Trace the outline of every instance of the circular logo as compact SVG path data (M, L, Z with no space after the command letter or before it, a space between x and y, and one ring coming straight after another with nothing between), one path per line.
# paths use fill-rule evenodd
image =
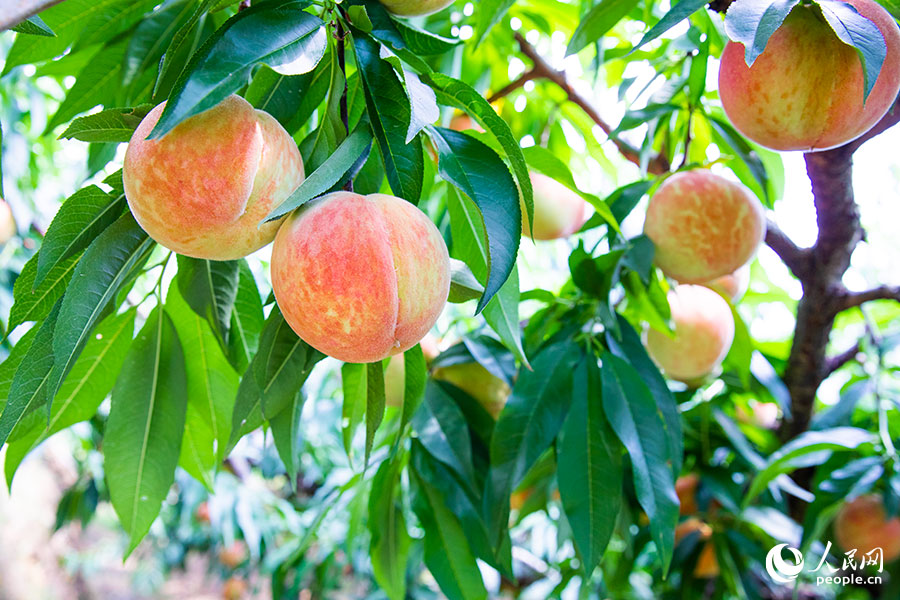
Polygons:
M785 544L779 544L772 548L768 553L766 557L766 569L771 578L775 581L781 583L789 583L796 579L803 568L804 562L802 555L800 551ZM782 556L782 549L786 548L793 554L794 564L787 563Z

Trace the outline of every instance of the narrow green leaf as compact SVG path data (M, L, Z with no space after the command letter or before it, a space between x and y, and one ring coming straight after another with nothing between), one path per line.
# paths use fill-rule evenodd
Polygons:
M173 481L183 435L187 405L187 385L183 351L173 324L164 310L157 308L148 318L126 357L120 374L113 389L110 412L105 429L103 445L104 467L112 505L130 539L126 555L133 551L149 530Z
M375 438L376 432L383 420L385 408L384 368L381 362L367 364L366 387L366 420L365 463L367 467Z
M239 284L239 261L214 261L177 255L178 271L176 278L179 291L193 311L209 323L213 331L224 348L228 339L230 322Z
M381 58L378 43L359 30L353 33L353 42L360 70L372 131L380 149L389 183L394 194L416 204L421 196L424 173L424 158L421 145L417 140L407 144L406 138L412 115L409 100L401 83L390 64Z
M302 73L300 63L308 63L307 71L313 69L324 53L325 39L322 20L302 10L306 3L295 0L274 0L254 5L236 14L217 30L194 55L174 86L165 109L149 137L153 140L163 136L184 120L216 105L248 82L250 72L258 63L264 63L276 70L287 68L294 74Z
M451 257L451 283L448 301L452 303L460 303L475 299L480 298L484 292L484 286L476 279L468 265L462 261Z
M342 411L342 436L345 453L350 458L353 439L356 429L362 421L366 409L367 389L367 369L364 364L344 363L341 368L341 374L343 398Z
M0 446L1 448L26 415L46 404L48 396L48 382L53 364L53 352L52 345L54 330L58 320L60 302L57 302L46 319L41 325L12 380L7 401L0 416Z
M6 358L0 364L0 412L1 414L8 400L13 379L26 355L33 343L33 341L40 327L31 327L16 343L10 351Z
M468 135L444 128L429 127L428 131L439 155L439 169L441 176L466 194L478 207L488 243L486 256L487 274L484 291L476 311L481 311L509 277L514 267L522 230L522 222L518 191L507 167L496 153L488 146Z
M72 52L97 44L101 44L111 39L130 28L158 3L158 0L120 0L109 3L105 10L100 11L87 23L73 43Z
M217 0L201 0L185 23L179 27L173 36L171 41L166 48L161 61L156 82L153 91L153 97L156 98L159 91L159 87L163 81L168 79L170 72L174 67L176 58L182 54L182 48L196 28L200 29L207 12L216 4Z
M373 479L368 505L368 523L370 534L370 554L375 580L390 600L403 600L406 595L406 569L411 541L407 529L403 511L400 481L403 464L400 454L395 456L381 464Z
M360 126L342 142L335 152L301 183L299 187L286 199L279 205L272 210L263 222L270 222L281 218L304 204L308 201L326 193L351 169L370 146L372 142L371 134L366 126Z
M748 67L752 65L765 48L770 38L781 25L795 6L799 4L799 0L776 0L762 3L746 2L736 2L729 6L725 20L725 30L729 38L744 45L745 49L745 60Z
M631 461L636 495L641 506L649 517L651 534L662 562L663 572L667 572L671 563L674 546L674 531L678 518L678 501L674 487L675 475L672 470L672 458L669 454L664 421L648 387L642 380L639 373L627 362L608 352L602 356L602 395L603 407L613 429L628 451Z
M152 71L151 75L157 75L160 59L176 33L190 18L195 9L195 2L191 0L180 0L162 5L159 10L155 11L139 23L131 34L123 63L122 86L131 90L142 80L145 73Z
M526 368L531 368L522 345L522 336L519 321L519 304L520 296L518 272L515 265L510 276L497 293L486 306L483 313L486 322L499 336L502 342L510 349Z
M450 467L473 493L478 488L474 470L469 432L465 417L460 409L449 395L444 390L441 385L432 380L427 384L423 403L411 420L419 441L428 452L438 460Z
M48 315L56 302L65 292L80 259L80 255L72 256L56 265L47 275L39 286L34 287L40 253L33 256L24 266L14 285L13 292L14 303L10 311L8 331L11 331L23 323L31 321L40 321Z
M404 389L402 413L398 436L398 442L406 427L411 420L423 401L427 382L428 370L426 359L419 344L403 353L404 367Z
M33 15L10 29L15 32L32 35L52 37L56 37L56 35L50 28L41 18L39 15Z
M84 249L103 231L117 220L127 208L124 194L111 195L92 185L78 191L63 203L47 230L38 257L37 270L32 287L40 286L47 274L62 261Z
M300 468L301 439L300 434L300 423L305 397L302 390L298 390L293 399L286 408L270 419L270 424L274 442L279 455L285 466L292 489L296 489L297 479Z
M703 8L708 3L703 0L680 0L648 31L634 47L633 51L654 40L682 21L686 19L695 12Z
M515 2L515 0L482 0L478 5L478 15L474 38L476 48L481 44L488 33L504 16L509 9Z
M255 279L246 259L240 259L238 285L231 317L231 324L228 342L228 353L231 363L238 372L243 372L258 348L259 339L265 320L261 298Z
M76 139L87 142L128 142L137 126L153 106L149 104L143 104L133 108L114 108L101 111L87 116L74 119L66 130L60 135L61 139Z
M608 32L637 5L637 0L600 0L580 21L567 46L566 56L576 54L588 46L598 41Z
M561 431L557 451L557 464L562 465L557 474L561 499L579 553L582 558L584 571L590 575L601 559L613 532L623 500L623 470L620 445L610 429L602 408L600 371L594 358L590 358L579 365L574 378L572 406Z
M130 213L126 213L94 240L79 261L70 284L62 301L60 320L66 326L57 330L53 338L54 360L53 370L49 384L50 397L55 395L61 383L80 353L95 326L109 305L135 270L140 268L147 259L154 246L154 242L140 227Z
M821 10L826 20L841 41L857 50L862 65L865 83L863 101L864 103L871 92L882 69L887 53L887 46L884 36L874 23L860 14L854 6L846 2L833 0L817 0L817 4Z

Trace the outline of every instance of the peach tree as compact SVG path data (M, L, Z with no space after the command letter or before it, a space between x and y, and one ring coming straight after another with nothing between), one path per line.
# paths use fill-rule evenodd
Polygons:
M219 471L235 471L235 451L249 439L272 439L289 501L307 518L302 534L274 534L260 545L274 598L294 597L309 585L313 546L328 519L348 521L347 546L367 556L345 568L363 573L374 597L486 598L501 593L591 598L823 598L857 592L813 587L806 572L787 586L766 574L766 553L780 542L838 565L843 550L882 548L887 565L880 589L858 590L892 598L900 591L900 554L897 355L900 288L879 282L851 290L845 283L854 250L865 237L852 179L853 154L900 120L900 35L897 5L866 0L565 1L463 0L24 0L0 18L5 56L0 82L3 165L26 164L39 176L6 178L20 233L3 250L5 276L12 286L0 365L0 442L9 486L23 460L52 435L89 420L104 463L97 494L110 501L134 551L149 532L182 472L212 491ZM64 200L48 225L23 207L37 206L42 144L61 157L57 138L87 145L86 184ZM782 151L802 150L815 205L816 242L802 248L777 226L774 207L789 204ZM757 333L772 304L790 311L792 331L773 341ZM48 84L61 91L49 116L16 100ZM311 420L331 431L336 454L306 438ZM790 274L772 276L764 252ZM312 469L319 475L308 495L303 484Z

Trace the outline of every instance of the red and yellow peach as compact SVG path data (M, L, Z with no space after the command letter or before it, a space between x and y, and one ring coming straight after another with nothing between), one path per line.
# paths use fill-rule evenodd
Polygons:
M534 221L533 236L535 240L550 240L568 237L579 230L592 214L592 207L578 194L554 179L539 173L532 173L530 177L533 189L533 203ZM521 203L523 235L530 236L529 221L523 199Z

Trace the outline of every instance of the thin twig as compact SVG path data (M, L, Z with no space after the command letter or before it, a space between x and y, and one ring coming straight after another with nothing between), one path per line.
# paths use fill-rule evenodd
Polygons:
M859 292L852 292L848 291L840 297L839 306L840 310L845 310L859 306L867 302L878 300L894 300L900 302L900 286L891 286L883 285L871 289Z
M833 373L846 364L856 359L860 352L860 343L858 340L854 345L842 352L827 359L824 375L826 378Z

